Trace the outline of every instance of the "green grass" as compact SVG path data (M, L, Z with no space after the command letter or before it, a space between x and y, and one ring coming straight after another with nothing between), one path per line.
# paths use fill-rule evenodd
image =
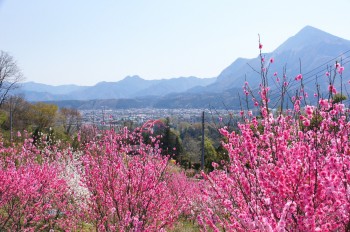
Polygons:
M189 220L185 218L181 218L177 223L175 223L174 227L170 230L167 231L176 232L198 232L200 231L199 227L197 223Z

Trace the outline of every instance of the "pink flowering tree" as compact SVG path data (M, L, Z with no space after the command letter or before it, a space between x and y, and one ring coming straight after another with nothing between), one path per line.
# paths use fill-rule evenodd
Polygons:
M183 174L170 172L168 165L168 157L162 156L159 147L159 142L155 138L151 138L152 144L145 144L141 132L149 129L149 125L145 124L148 128L142 128L138 131L130 132L125 128L123 132L119 134L113 131L105 131L100 138L86 145L81 158L83 168L81 172L82 182L89 192L89 197L87 211L89 219L98 231L156 231L163 230L170 227L186 210L189 200L189 195L185 188L188 184L187 179Z
M74 202L73 194L64 178L62 162L59 162L60 151L53 150L48 147L42 150L37 149L33 144L33 139L25 139L24 143L20 145L13 144L13 147L4 147L2 143L0 145L0 231L40 231L54 229L75 229L78 221L77 208Z
M211 229L215 231L350 231L350 145L349 141L350 125L348 118L348 111L343 104L333 102L333 97L336 91L333 87L329 88L329 99L320 99L316 106L307 105L302 108L301 101L306 94L300 90L300 95L293 98L294 108L273 116L268 107L269 99L269 88L267 84L265 75L263 73L259 99L255 102L261 113L261 118L256 117L251 114L245 116L243 121L239 123L237 132L230 132L224 128L219 131L228 139L224 146L229 153L230 160L223 170L217 169L208 174L203 174L206 184L203 189L202 211L198 217L198 221L204 231ZM334 72L342 73L344 69L338 63ZM295 76L295 81L302 81L302 74ZM262 72L266 71L264 61L262 61Z

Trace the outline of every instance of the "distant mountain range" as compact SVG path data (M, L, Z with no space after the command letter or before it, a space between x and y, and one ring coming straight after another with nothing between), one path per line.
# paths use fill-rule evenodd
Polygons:
M256 71L260 71L260 56L252 59L239 58L221 72L217 78L211 78L203 79L195 77L186 77L158 80L145 80L137 76L129 76L119 82L101 82L93 86L78 86L74 85L54 86L46 85L30 82L24 83L17 93L23 94L28 101L47 101L54 102L60 106L71 107L83 109L96 108L103 106L111 108L137 108L144 107L167 108L208 108L209 106L217 108L239 108L239 101L238 94L242 95L242 87L246 80L253 89L259 86L260 76ZM273 75L276 71L281 78L284 71L288 79L293 79L298 74L302 72L306 90L312 95L315 90L315 80L325 89L328 85L327 80L324 75L328 68L334 68L335 61L342 62L345 68L344 81L349 79L350 61L350 41L335 36L310 26L306 26L294 36L291 37L272 52L263 54L267 63L270 58L274 58L274 63L270 66L268 75L272 90L277 89L276 79ZM291 85L289 92L295 91L296 86Z
M28 101L49 101L72 100L86 100L109 99L121 99L151 96L163 96L172 93L181 93L195 87L206 86L215 82L216 78L181 77L177 78L157 80L145 80L138 76L128 76L121 81L113 82L100 82L93 86L86 86L68 85L54 86L31 82L26 82L21 84L21 88L17 90L17 94L23 94Z

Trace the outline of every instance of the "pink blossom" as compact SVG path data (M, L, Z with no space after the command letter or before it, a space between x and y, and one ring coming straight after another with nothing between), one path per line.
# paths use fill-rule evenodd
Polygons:
M310 120L306 119L303 121L303 125L306 126L310 126Z
M6 231L42 231L47 229L49 225L55 224L55 228L62 230L72 230L78 219L75 208L74 195L72 197L65 170L63 165L57 162L59 158L55 151L58 148L52 147L52 154L49 158L43 155L39 163L37 160L37 155L49 148L47 147L41 151L31 143L32 140L25 138L21 145L14 144L10 147L5 147L0 144L0 179L0 190L1 194L0 203L0 209L2 213L0 214L1 230ZM7 158L4 160L3 154L7 154ZM64 212L64 214L59 214L56 212ZM69 155L68 149L66 154Z
M229 132L225 129L224 128L220 128L219 130L220 134L221 134L226 137L230 136L229 135Z
M273 72L275 73L272 75L277 76L277 72Z
M296 100L294 104L294 110L295 112L299 112L300 110L300 100Z
M287 228L292 228L296 231L345 231L347 224L338 223L342 221L347 222L348 216L344 214L343 207L349 207L347 186L350 182L349 175L344 176L343 170L347 170L350 160L350 143L348 137L350 126L343 111L344 105L330 102L326 99L320 99L320 107L309 105L305 107L305 112L300 112L301 97L297 96L294 100L295 111L286 111L285 115L273 116L266 118L266 107L261 108L262 119L251 118L239 124L239 132L226 138L224 146L228 153L230 158L224 170L216 170L206 175L206 180L208 184L204 190L208 198L205 209L200 212L201 223L199 222L202 229L209 228L220 225L223 230L230 231L234 230L241 231L283 231ZM252 204L258 211L252 211ZM316 123L311 127L311 121ZM234 199L234 204L230 199Z
M219 167L219 165L217 163L213 162L212 163L213 168L215 168L215 169Z
M307 115L312 116L313 112L313 108L310 106L306 106L306 111Z
M333 92L331 93L336 94L337 93L336 89L333 85L329 85L328 88L329 92Z
M338 68L338 73L341 74L342 74L343 70L344 72L344 67L342 66Z
M326 99L320 99L319 102L320 106L325 109L327 110L329 106L328 100Z
M270 58L270 63L273 63L274 62L274 58Z
M301 80L302 78L302 74L298 74L295 78L295 80Z
M263 46L260 42L259 44L259 48L260 50L264 47Z
M131 132L125 132L125 127L121 135L111 131L103 132L102 138L99 138L99 147L94 141L87 144L81 157L83 171L81 172L82 182L93 195L89 198L89 208L87 212L98 229L105 232L107 227L109 231L126 231L133 227L137 231L161 231L166 224L172 225L176 220L186 209L189 197L192 192L199 194L195 188L196 184L189 182L183 173L176 173L168 172L168 157L160 154L161 150L145 143L141 133ZM137 146L133 145L137 142Z

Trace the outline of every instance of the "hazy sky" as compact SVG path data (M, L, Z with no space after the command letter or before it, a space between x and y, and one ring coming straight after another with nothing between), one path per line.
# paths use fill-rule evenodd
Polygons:
M184 76L211 77L217 76L221 71L239 57L252 58L258 54L257 33L261 34L265 52L269 52L307 25L313 26L343 38L350 39L350 0L344 0L291 0L287 1L279 0L163 0L0 0L0 49L9 52L17 61L27 80L54 85L65 84L92 85L102 81L118 81L129 75L138 75L146 79L157 79Z

